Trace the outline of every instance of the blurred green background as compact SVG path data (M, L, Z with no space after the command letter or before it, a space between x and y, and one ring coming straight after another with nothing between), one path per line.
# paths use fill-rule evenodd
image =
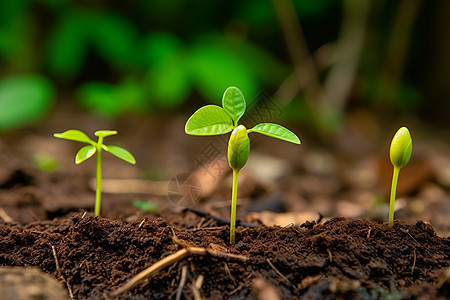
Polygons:
M48 116L59 102L70 101L80 108L104 118L117 118L128 114L151 115L161 112L176 113L188 109L187 114L200 104L220 101L224 90L231 85L239 86L248 100L255 99L262 90L285 109L284 118L307 127L320 136L327 136L336 132L346 120L348 112L357 108L364 108L380 118L394 119L401 114L414 114L433 124L448 124L450 85L450 0L427 1L419 0L317 0L313 1L269 0L218 1L142 0L117 1L85 0L1 0L0 5L0 130L12 130L28 126Z

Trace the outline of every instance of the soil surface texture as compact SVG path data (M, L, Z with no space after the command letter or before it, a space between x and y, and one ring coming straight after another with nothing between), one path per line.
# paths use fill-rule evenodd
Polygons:
M196 299L199 295L203 299L448 299L450 292L448 273L450 262L450 245L448 239L437 236L431 226L419 221L411 226L397 221L391 230L386 224L359 219L354 220L342 217L284 227L257 226L252 228L241 226L237 228L235 246L229 246L229 226L219 224L213 219L208 220L186 210L179 218L186 219L198 219L198 226L172 226L163 218L150 219L146 218L129 223L79 214L67 219L36 222L24 226L17 223L0 222L0 266L36 266L60 281L67 291L70 289L74 299L178 299ZM138 282L131 289L116 293L137 274L152 265L186 247L192 246L206 248L222 255L198 255L194 253L170 262L159 271Z

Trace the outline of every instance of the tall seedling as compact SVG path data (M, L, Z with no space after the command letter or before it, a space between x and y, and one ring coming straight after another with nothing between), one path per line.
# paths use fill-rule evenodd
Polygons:
M122 147L103 144L104 138L113 135L117 134L117 131L107 130L100 130L95 132L94 135L98 137L98 141L96 142L92 140L82 131L72 129L61 133L55 133L53 137L69 140L90 144L83 147L77 152L74 163L79 164L90 158L97 152L96 163L96 185L95 208L95 216L100 216L101 196L102 165L102 150L106 151L123 160L134 165L136 163L135 159L131 153Z
M249 133L257 133L276 138L296 144L300 144L299 138L292 132L278 124L268 123L262 123L257 125L250 129L246 129L243 125L238 124L246 109L246 103L243 95L239 89L235 87L229 87L225 92L222 99L222 107L215 105L207 105L197 110L188 120L185 126L185 132L191 135L204 136L225 134L232 131L228 145L228 162L233 172L232 196L230 230L230 244L235 244L235 229L236 215L237 193L239 172L245 165L248 159L250 147Z
M390 150L390 159L393 166L394 167L393 172L391 191L390 198L390 205L389 212L388 225L391 229L393 227L394 217L395 196L396 196L397 183L400 170L403 167L409 162L412 152L412 139L409 130L405 127L401 127L396 133L393 138L391 143Z

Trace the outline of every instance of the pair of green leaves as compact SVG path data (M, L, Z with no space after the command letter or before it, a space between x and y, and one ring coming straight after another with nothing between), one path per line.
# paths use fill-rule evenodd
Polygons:
M300 140L294 133L280 125L271 123L261 123L248 130L242 125L238 126L238 122L245 112L246 108L246 103L242 93L237 87L229 87L225 92L222 99L222 107L214 105L207 105L197 110L188 120L185 126L185 131L187 134L201 136L224 134L233 131L231 135L228 150L228 158L230 166L236 170L240 170L245 164L248 158L250 143L248 138L248 134L254 132L300 145Z
M72 129L66 131L62 133L55 133L54 136L58 138L80 142L90 144L83 147L77 152L75 159L75 163L79 164L83 162L93 156L97 151L98 143L89 138L84 132L77 130ZM136 163L135 159L131 153L122 147L109 145L105 145L101 143L101 149L102 149L127 162L132 164ZM109 136L117 134L117 131L107 130L99 130L94 133L95 136L99 137L99 140Z

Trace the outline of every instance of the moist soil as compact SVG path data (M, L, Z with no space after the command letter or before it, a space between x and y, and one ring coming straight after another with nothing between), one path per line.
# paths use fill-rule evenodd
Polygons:
M160 206L157 213L143 212L132 205L132 198L122 194L108 194L103 197L102 218L92 216L93 194L87 183L92 176L92 165L73 167L73 147L66 148L68 169L52 173L43 172L31 167L28 161L0 143L0 261L0 299L63 299L55 296L36 297L35 290L46 291L54 289L54 281L69 298L69 289L75 299L349 299L450 299L450 247L448 237L439 237L430 225L420 221L396 222L392 230L385 223L353 218L318 218L309 222L281 227L267 226L253 217L251 224L238 222L235 246L229 246L229 227L226 219L219 219L213 209L207 209L208 200L192 209L168 209ZM143 270L185 248L190 246L201 247L223 255L192 255L173 261L151 276L139 282L131 289L117 295L117 291ZM12 278L19 278L18 291L24 291L32 285L34 298L20 298L13 296L4 296L5 286L12 285ZM106 173L114 178L114 171L123 172L125 165L114 165ZM27 270L24 277L19 275L22 267L33 267L32 271ZM305 180L291 180L293 187ZM36 149L36 146L18 147L16 149ZM48 275L45 279L40 275L40 269ZM52 145L48 140L38 145ZM105 167L118 162L113 159ZM317 185L323 190L327 183ZM166 196L160 203L169 202ZM62 144L57 144L58 154ZM397 219L403 219L400 214L396 214ZM442 201L433 203L445 203L445 196Z
M118 295L113 299L174 299L183 280L182 293L183 299L195 299L193 288L200 277L204 280L198 290L204 299L261 299L270 294L277 299L446 299L450 296L448 281L443 272L450 266L450 245L448 239L437 236L431 226L419 221L414 224L395 223L392 230L385 224L360 219L356 220L338 217L320 223L308 222L299 226L279 227L258 226L253 228L238 226L236 233L236 245L229 246L229 226L219 226L215 220L206 220L187 210L180 218L196 218L209 226L185 228L173 226L162 218L140 220L128 223L78 214L69 219L64 219L31 223L25 226L4 222L0 224L0 265L5 266L36 266L69 286L75 299L109 299L111 294L144 269L182 248L179 244L218 249L222 252L247 257L246 261L235 260L233 256L191 256L174 262L128 291ZM185 278L181 279L183 266L187 272ZM59 270L57 269L53 248L57 256Z

